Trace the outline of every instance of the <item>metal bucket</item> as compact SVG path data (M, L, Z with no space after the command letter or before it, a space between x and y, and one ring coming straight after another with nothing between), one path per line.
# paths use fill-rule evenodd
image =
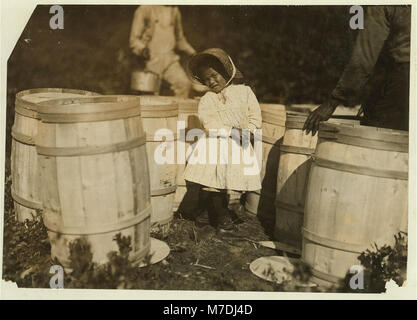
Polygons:
M150 71L142 70L134 70L131 75L131 89L134 90L144 92L158 93L160 88L160 77L155 73Z

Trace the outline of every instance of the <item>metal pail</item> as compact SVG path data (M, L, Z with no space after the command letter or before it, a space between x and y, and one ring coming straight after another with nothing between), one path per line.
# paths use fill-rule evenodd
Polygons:
M144 92L153 92L151 93L159 92L160 84L160 79L159 77L156 73L144 70L134 70L131 75L131 89L134 90Z

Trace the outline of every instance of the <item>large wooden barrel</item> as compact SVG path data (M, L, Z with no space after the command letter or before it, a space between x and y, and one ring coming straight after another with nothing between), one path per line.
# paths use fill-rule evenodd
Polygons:
M393 245L395 234L401 231L407 232L408 198L408 132L355 125L350 126L325 123L320 125L319 138L308 182L303 231L303 240L302 259L312 267L313 281L320 285L336 284L349 270L354 265L360 264L357 258L365 249L371 249L374 243L379 247L385 244Z
M185 161L188 156L187 151L190 146L192 142L186 142L186 136L189 130L197 128L202 129L198 114L198 99L178 99L177 97L176 101L178 104L178 124L182 126L179 129L179 134L177 144L177 151L178 159L177 166L176 183L177 187L175 195L174 206L173 208L174 212L178 209L186 193L186 183L183 177L185 166Z
M255 192L248 192L246 196L245 208L248 213L261 215L263 219L273 221L275 214L275 199L280 147L285 130L285 123L286 113L284 105L276 104L266 104L264 103L260 105L262 116L262 156L263 160L261 173L262 189Z
M311 163L311 156L315 150L317 142L317 135L305 134L302 129L307 118L307 113L302 113L288 112L285 125L286 129L280 149L280 158L279 163L275 203L276 213L274 235L275 239L288 245L301 249L302 239L302 228L307 184ZM332 118L327 121L335 123L355 123L359 124L359 121L347 119Z
M161 227L165 233L168 230L169 224L173 217L173 206L176 188L176 147L177 135L178 105L173 97L151 96L141 96L141 116L144 129L146 133L146 147L148 159L150 178L152 210L151 221L153 226ZM157 154L168 155L170 154L174 156L172 163L168 159L164 164L155 158ZM157 131L161 129L169 130L172 134L171 137L167 137Z
M44 102L39 106L40 123L36 143L36 149L39 156L41 197L43 205L43 221L48 231L52 258L58 258L64 267L69 267L69 242L84 236L90 243L94 261L100 263L106 262L108 252L119 249L113 238L118 233L131 237L131 260L138 261L148 253L150 246L150 215L151 211L149 173L145 144L146 140L140 116L140 98L131 96L98 96L100 97L61 99Z
M22 222L26 219L33 219L36 215L36 210L41 210L42 208L40 197L39 179L36 148L35 147L35 139L38 129L38 104L43 101L60 98L78 97L92 95L97 95L96 93L80 90L56 88L40 88L21 91L15 95L15 115L14 124L12 128L11 166L12 182L11 193L14 200L14 207L17 220Z

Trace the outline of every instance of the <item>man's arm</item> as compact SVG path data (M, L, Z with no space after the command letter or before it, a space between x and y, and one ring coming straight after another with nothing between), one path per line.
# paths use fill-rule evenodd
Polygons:
M358 94L369 78L378 59L380 53L390 32L390 25L387 13L388 8L384 6L371 6L367 8L364 23L364 29L360 30L349 62L331 95L331 97L310 114L305 123L303 128L307 134L311 131L313 135L317 132L320 122L328 120L338 105L341 104L348 105Z
M175 27L176 43L176 47L177 49L186 53L189 55L191 55L195 54L195 50L194 49L187 41L184 35L183 31L181 14L179 8L175 6Z
M390 33L390 24L388 19L386 10L389 10L384 6L372 6L367 8L364 23L364 29L359 31L353 51L350 60L336 86L332 93L332 97L338 100L343 104L347 105L356 97L369 78L377 61L384 44Z
M147 20L148 20L146 7L141 6L136 9L131 27L129 42L130 47L132 51L135 55L140 55L145 47L146 49L146 44L141 38L144 31L145 25Z

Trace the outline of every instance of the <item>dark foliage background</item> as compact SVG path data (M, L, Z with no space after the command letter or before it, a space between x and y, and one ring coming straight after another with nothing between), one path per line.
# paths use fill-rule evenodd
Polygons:
M260 101L283 103L321 103L335 85L349 56L357 32L349 28L349 6L180 6L185 35L197 51L212 47L221 47L231 55L253 88ZM130 69L135 61L128 48L128 39L135 6L91 6L64 6L64 30L53 30L49 29L50 6L38 6L23 32L8 62L7 137L14 118L14 98L17 91L39 87L64 87L90 90L105 94L129 94ZM9 138L6 151L11 151Z

